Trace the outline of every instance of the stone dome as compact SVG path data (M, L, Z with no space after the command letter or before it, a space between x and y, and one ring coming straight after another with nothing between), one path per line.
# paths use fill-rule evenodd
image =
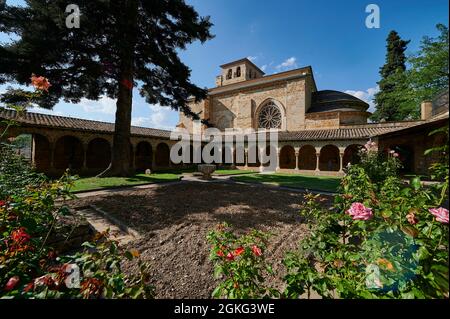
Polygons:
M343 92L331 90L324 90L320 91L312 92L311 106L306 113L336 112L350 112L355 111L366 112L369 106L366 102L351 95Z

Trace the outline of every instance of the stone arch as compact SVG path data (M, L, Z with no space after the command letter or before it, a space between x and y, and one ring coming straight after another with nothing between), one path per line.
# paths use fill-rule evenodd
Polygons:
M343 167L347 167L348 163L352 164L356 164L360 162L359 150L360 151L365 146L358 144L351 144L345 148L343 158Z
M46 136L39 134L33 134L33 149L32 160L37 171L42 172L46 172L51 166L51 148L49 140Z
M88 144L86 152L86 164L87 168L92 169L106 169L111 161L111 148L110 144L106 139L102 138L93 138Z
M282 130L286 130L286 112L285 108L282 103L273 98L269 98L260 103L259 105L255 110L254 114L253 115L254 120L253 127L256 129L260 129L259 120L260 112L265 108L270 105L272 105L276 107L280 113L281 119L281 123L278 129Z
M54 167L58 169L68 169L66 168L75 169L80 169L83 167L84 159L84 150L82 142L76 137L67 135L62 137L57 140L55 144L54 157Z
M316 168L316 164L317 160L316 155L316 149L311 145L305 145L300 148L299 153L299 169L304 170L315 170Z
M319 166L320 171L339 171L340 167L340 154L339 149L338 147L330 144L323 146L320 151Z
M168 167L170 164L170 151L169 146L165 143L159 143L156 148L156 165L160 167Z
M295 169L296 163L295 153L295 149L291 146L290 145L286 145L281 148L280 153L280 161L279 165L281 169Z
M147 169L151 169L152 167L152 160L153 152L152 147L150 143L146 141L142 141L137 144L135 154L135 166L136 170L140 171L144 171Z

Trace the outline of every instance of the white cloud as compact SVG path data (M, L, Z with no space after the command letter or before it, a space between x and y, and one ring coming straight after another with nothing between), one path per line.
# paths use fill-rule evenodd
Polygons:
M253 62L257 60L257 56L248 56L247 59Z
M346 90L345 93L352 95L364 101L369 104L369 107L368 112L372 112L372 114L375 110L375 106L373 101L375 93L379 92L379 86L375 86L377 87L369 88L365 91Z
M264 72L265 72L268 66L267 64L264 65L259 68Z
M149 127L153 128L170 130L174 128L170 123L170 115L174 112L170 108L157 105L147 105L152 113L148 116L141 116L132 118L132 125L136 126Z
M275 67L278 71L284 71L296 68L298 67L296 57L291 57L287 59L280 64Z
M88 113L101 113L110 115L115 114L116 108L116 100L104 96L97 101L85 99L85 98L81 99L80 103L78 105L83 108L84 111Z

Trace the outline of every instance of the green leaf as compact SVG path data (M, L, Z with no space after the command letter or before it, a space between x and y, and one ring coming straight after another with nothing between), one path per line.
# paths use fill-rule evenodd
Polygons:
M410 182L410 184L415 191L416 189L416 191L420 189L422 185L421 184L420 177L419 177L415 176L417 177L412 178Z

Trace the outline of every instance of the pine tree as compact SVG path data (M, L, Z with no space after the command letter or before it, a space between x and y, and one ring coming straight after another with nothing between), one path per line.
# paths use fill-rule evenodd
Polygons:
M387 38L387 47L386 62L380 69L380 73L381 79L378 83L380 91L375 96L375 100L376 110L372 116L373 121L387 120L385 121L402 120L404 116L401 111L399 106L403 103L404 96L398 93L402 91L399 87L405 86L406 80L405 72L406 70L406 59L405 52L410 41L402 40L396 31L391 31Z
M41 101L41 106L51 108L62 98L66 101L76 103L82 98L97 100L104 95L116 99L116 108L115 129L111 164L103 175L128 176L133 173L130 168L130 134L133 88L138 88L140 93L148 103L172 107L195 119L199 116L191 111L186 102L191 95L198 101L206 96L206 90L198 87L190 82L190 70L178 57L178 51L186 48L187 44L197 40L204 42L212 37L209 30L212 25L208 17L200 17L193 7L188 5L182 0L80 0L76 1L81 13L79 28L67 28L66 23L66 7L70 2L59 0L28 0L24 7L7 5L0 12L0 32L7 32L18 39L8 44L0 44L0 83L15 81L21 84L28 84L32 72L50 79L52 85L46 98Z

